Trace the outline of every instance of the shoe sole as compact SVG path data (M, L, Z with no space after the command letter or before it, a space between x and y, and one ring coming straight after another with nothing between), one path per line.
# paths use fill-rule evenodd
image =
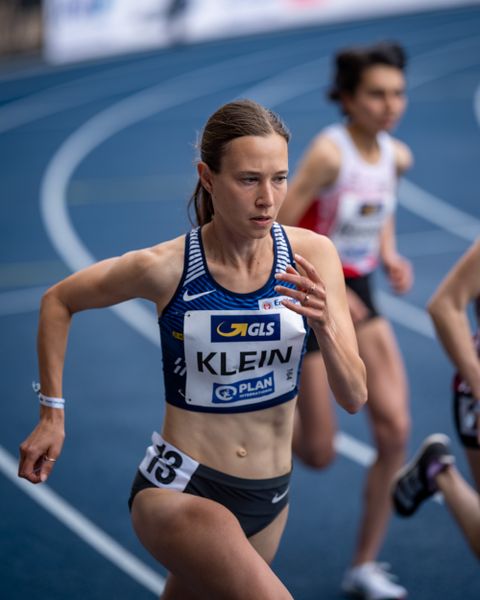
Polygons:
M411 470L413 466L420 458L422 454L428 446L434 443L440 443L444 445L448 448L450 447L451 441L447 435L439 433L440 434L432 434L426 438L412 459L403 467L400 470L396 475L391 486L392 496L393 498L393 493L400 479L405 476L407 472ZM416 511L418 507L411 513L406 514L398 512L397 514L400 516L408 517ZM454 460L450 463L453 464Z

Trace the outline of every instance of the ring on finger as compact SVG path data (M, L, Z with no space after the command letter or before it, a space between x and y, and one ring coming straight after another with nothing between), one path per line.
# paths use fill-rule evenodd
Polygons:
M305 305L306 305L309 300L309 296L308 293L305 293L305 296L302 304Z
M47 456L49 455L44 455L43 459L46 461L51 462L56 462L57 460L58 459L54 459Z
M309 289L307 293L310 294L312 294L316 289L316 285L313 283Z

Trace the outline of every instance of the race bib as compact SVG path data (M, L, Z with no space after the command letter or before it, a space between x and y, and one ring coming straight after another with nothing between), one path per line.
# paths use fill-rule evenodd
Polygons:
M184 343L187 371L185 394L186 402L195 406L212 407L229 406L233 407L266 402L293 391L297 383L297 375L305 333L305 329L302 317L285 308L279 310L197 311L186 313L184 321Z

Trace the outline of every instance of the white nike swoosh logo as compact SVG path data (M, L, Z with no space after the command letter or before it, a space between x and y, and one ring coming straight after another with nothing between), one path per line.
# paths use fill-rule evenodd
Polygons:
M210 290L195 294L190 295L186 289L183 296L183 301L188 302L209 294L210 294L216 291L215 289L211 290Z
M287 487L287 489L281 494L276 493L274 497L272 498L271 502L275 504L282 500L288 493L289 491L289 487Z

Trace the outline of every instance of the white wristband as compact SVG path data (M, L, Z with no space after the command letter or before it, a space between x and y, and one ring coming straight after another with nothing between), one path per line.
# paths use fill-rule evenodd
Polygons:
M38 396L40 404L47 407L59 409L64 409L65 402L64 398L51 397L43 395L40 391L40 384L33 382L32 386L35 392Z

